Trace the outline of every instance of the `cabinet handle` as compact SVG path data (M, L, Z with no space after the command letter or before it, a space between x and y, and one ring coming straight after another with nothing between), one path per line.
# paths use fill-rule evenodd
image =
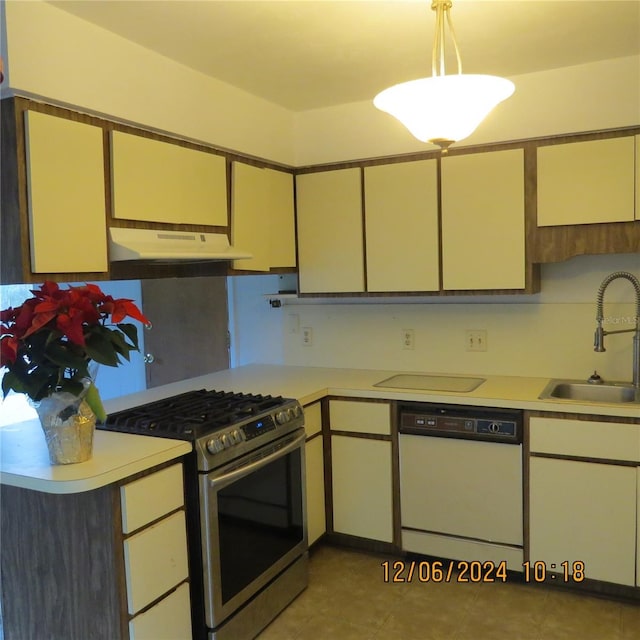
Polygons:
M154 362L155 361L155 357L153 354L149 353L145 354L143 359L145 364L150 364Z

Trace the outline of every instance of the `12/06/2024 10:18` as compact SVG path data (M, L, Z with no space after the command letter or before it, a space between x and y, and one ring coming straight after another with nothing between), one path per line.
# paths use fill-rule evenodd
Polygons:
M481 561L398 560L381 562L384 583L441 582L478 583L507 582L508 578L507 562ZM585 580L585 566L583 561L563 561L559 566L539 561L522 563L523 570L520 581L538 583L557 580L567 583L571 582L579 583Z

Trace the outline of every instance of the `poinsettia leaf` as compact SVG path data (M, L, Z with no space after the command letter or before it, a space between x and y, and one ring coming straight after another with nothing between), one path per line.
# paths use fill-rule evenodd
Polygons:
M51 361L63 367L71 369L77 369L86 368L86 358L83 356L73 352L70 348L60 343L51 343L46 350L46 354Z
M121 323L117 325L118 329L124 333L129 339L135 350L139 350L138 336L137 327L130 323Z
M114 347L118 354L122 355L126 360L129 360L129 353L133 348L127 343L125 339L125 335L119 331L115 330L110 333L110 339Z
M109 366L118 366L119 360L110 340L102 335L98 332L93 332L87 335L85 349L89 357L99 363Z

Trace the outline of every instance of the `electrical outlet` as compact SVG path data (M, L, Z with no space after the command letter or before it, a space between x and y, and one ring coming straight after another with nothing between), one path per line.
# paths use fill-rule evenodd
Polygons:
M402 329L402 348L405 350L413 350L415 345L414 329Z
M302 327L302 342L303 346L309 347L313 345L313 332L311 327Z
M293 334L297 334L299 332L299 328L300 322L298 313L288 313L288 329L289 333Z
M466 351L487 351L488 344L487 341L487 330L467 330L465 343L466 347Z

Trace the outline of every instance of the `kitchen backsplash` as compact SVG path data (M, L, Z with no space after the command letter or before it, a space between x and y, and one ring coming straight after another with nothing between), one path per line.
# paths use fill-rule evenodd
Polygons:
M424 299L419 303L398 303L391 299L360 302L331 300L300 302L272 309L267 295L278 291L278 276L232 278L230 284L231 327L235 339L232 348L232 365L262 362L298 365L420 371L585 378L596 368L606 380L627 380L631 378L631 333L607 337L605 353L595 353L592 348L595 325L596 294L602 279L612 271L627 270L640 277L640 254L582 256L566 262L542 266L542 292L532 296L478 296L450 299ZM635 316L634 291L627 281L616 281L606 290L605 315L610 321L609 328L632 328ZM487 351L466 351L467 330L485 330L487 335ZM402 338L404 329L413 329L414 349L403 349ZM303 328L311 328L312 346L303 346Z

